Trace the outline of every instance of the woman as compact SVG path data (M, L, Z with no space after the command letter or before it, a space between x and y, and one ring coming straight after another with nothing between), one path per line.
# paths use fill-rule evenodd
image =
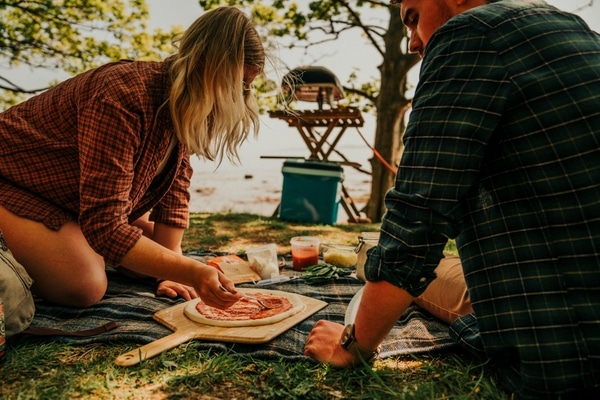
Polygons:
M181 37L178 53L161 62L115 62L76 76L39 95L0 114L0 228L12 253L34 280L32 291L48 301L70 306L83 307L98 303L108 287L104 264L119 266L135 274L155 277L160 281L157 294L188 299L200 296L210 305L225 309L240 298L232 282L216 269L181 254L181 240L188 223L189 182L192 172L189 159L192 154L211 160L236 159L238 147L252 131L257 135L259 125L256 101L247 90L255 77L263 71L265 55L259 36L247 17L236 8L224 7L207 12L197 19Z

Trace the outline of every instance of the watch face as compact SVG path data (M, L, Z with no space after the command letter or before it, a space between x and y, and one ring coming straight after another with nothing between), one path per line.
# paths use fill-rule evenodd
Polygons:
M341 341L341 345L345 348L353 341L352 338L353 325L347 325L344 330L342 334Z

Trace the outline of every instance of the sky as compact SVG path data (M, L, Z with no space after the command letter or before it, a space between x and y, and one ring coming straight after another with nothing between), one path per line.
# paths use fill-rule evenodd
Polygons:
M311 53L306 54L300 49L289 51L282 50L273 56L281 59L288 67L292 68L303 65L320 65L328 68L335 73L343 84L351 73L356 73L363 79L377 78L379 74L377 66L381 59L380 55L357 32L347 33L342 41L337 42L333 45L321 46L317 48L312 48ZM151 27L161 27L166 29L174 25L179 25L185 28L191 24L203 11L196 0L146 0L150 8ZM565 11L574 12L583 18L595 31L600 32L600 0L547 0L547 2ZM299 4L308 3L308 0L297 0ZM592 2L592 7L584 7Z

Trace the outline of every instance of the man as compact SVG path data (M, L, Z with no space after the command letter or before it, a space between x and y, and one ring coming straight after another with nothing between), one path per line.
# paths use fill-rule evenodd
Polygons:
M426 0L401 0L400 15L411 33L410 50L423 56L419 82L413 101L413 109L405 136L405 149L394 188L386 195L387 214L383 217L379 245L370 250L365 270L368 279L354 325L346 328L326 321L318 321L307 341L305 355L341 367L358 363L359 355L368 359L415 296L421 295L432 279L447 238L456 238L474 314L467 314L454 321L450 329L458 341L494 362L500 377L499 381L521 398L567 397L600 392L600 166L600 40L579 17L560 11L540 1Z

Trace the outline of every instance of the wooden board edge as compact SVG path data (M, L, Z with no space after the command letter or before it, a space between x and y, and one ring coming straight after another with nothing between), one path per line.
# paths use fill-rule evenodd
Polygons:
M195 331L190 335L195 339L209 341L250 344L260 344L265 343L280 335L311 316L328 305L328 303L320 300L294 293L306 304L305 309L279 322L269 325L223 328L225 327L215 327L201 324L191 320L183 314L187 302L170 307L166 309L160 310L153 315L154 320L163 325L174 332L181 331ZM215 331L221 331L220 335L216 337ZM179 326L175 323L179 321Z

